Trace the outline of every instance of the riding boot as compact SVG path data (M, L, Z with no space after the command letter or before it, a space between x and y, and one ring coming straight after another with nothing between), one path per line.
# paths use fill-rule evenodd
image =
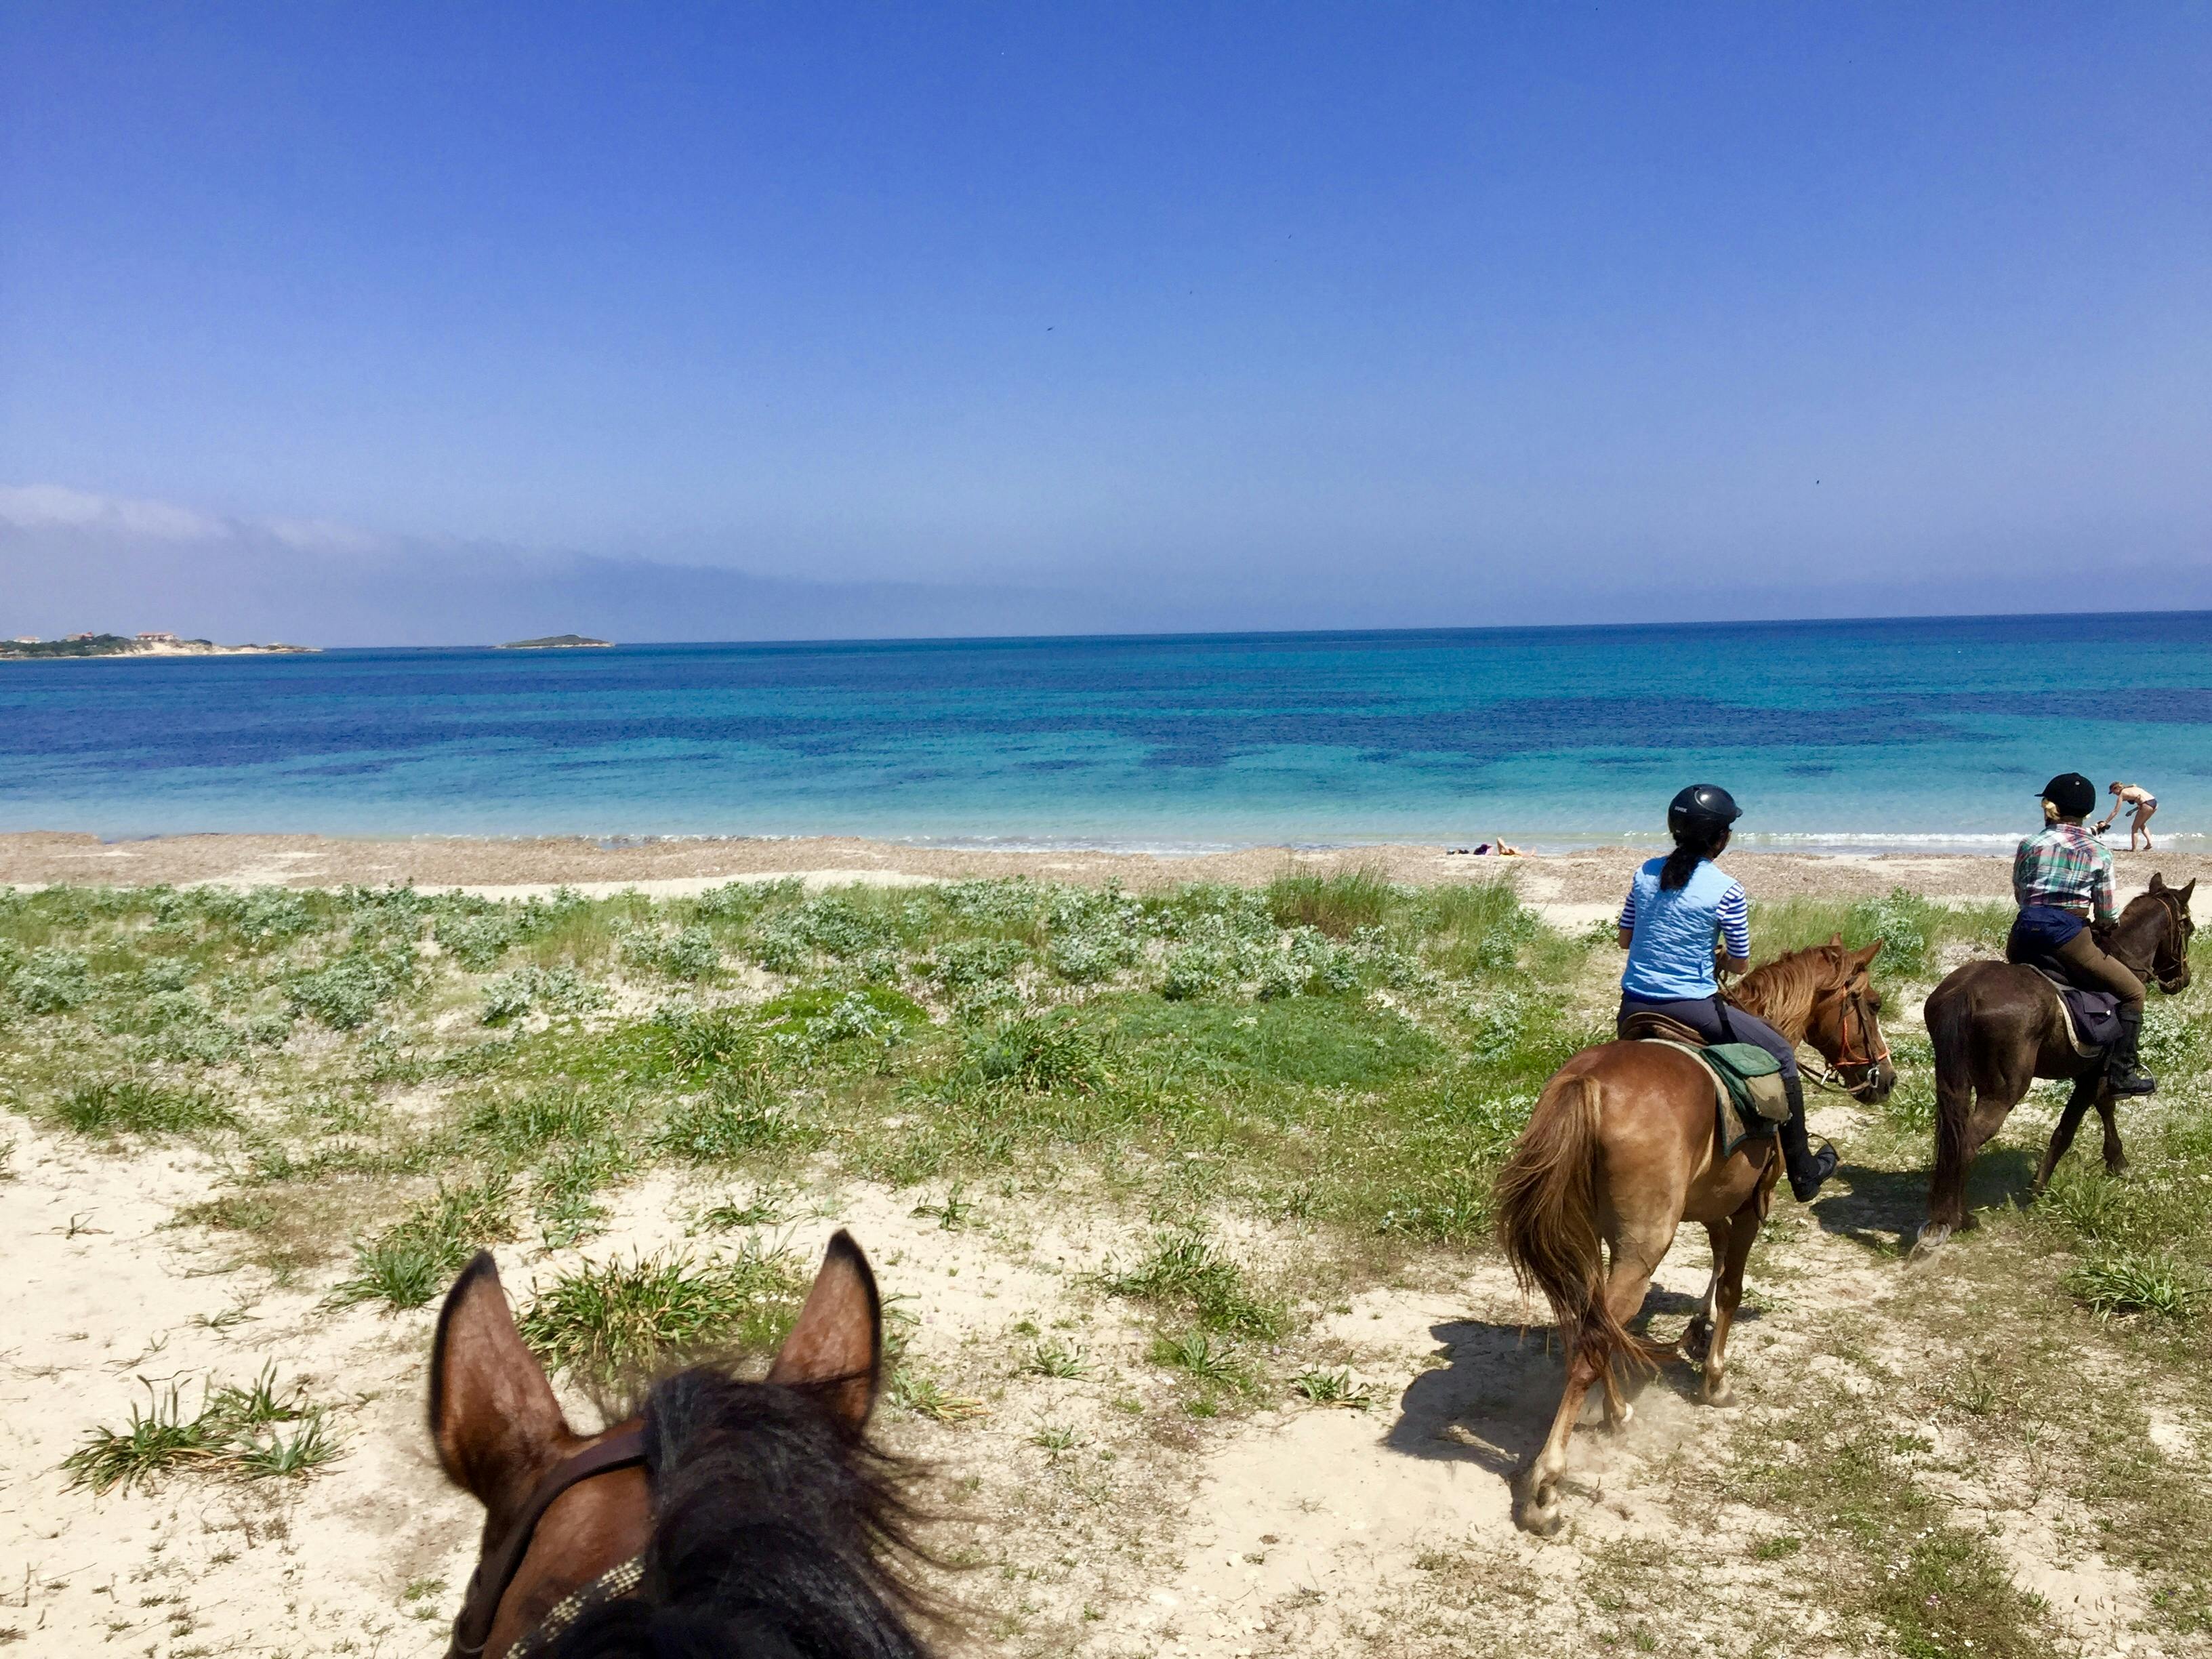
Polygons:
M1799 1079L1792 1075L1784 1080L1791 1114L1780 1127L1780 1138L1784 1165L1793 1193L1800 1203L1809 1203L1837 1168L1838 1157L1832 1146L1825 1143L1816 1153L1809 1145L1802 1085Z
M2138 1048L2142 1016L2141 1010L2123 1010L2118 1014L2119 1033L2112 1042L2107 1061L2107 1079L2110 1089L2117 1095L2140 1096L2154 1093L2157 1087L2156 1079L2140 1067Z

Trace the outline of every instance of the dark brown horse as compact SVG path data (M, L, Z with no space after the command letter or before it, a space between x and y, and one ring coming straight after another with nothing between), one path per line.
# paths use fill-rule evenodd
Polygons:
M2083 1057L2074 1045L2069 1022L2053 986L2034 968L1984 959L1966 963L1945 978L1925 1000L1925 1020L1934 1053L1937 1115L1935 1163L1926 1220L1914 1248L1923 1256L1941 1246L1954 1231L1976 1224L1964 1205L1967 1176L1973 1159L2038 1079L2073 1079L2075 1084L2033 1186L2041 1193L2071 1142L2086 1112L2094 1105L2103 1121L2105 1164L2115 1175L2126 1167L2103 1056ZM2130 902L2100 943L2106 953L2169 994L2180 992L2190 983L2191 899L2196 883L2173 889L2154 872L2147 892Z
M1556 1317L1567 1360L1565 1389L1547 1442L1515 1480L1515 1519L1527 1529L1548 1535L1564 1519L1555 1491L1565 1466L1567 1444L1591 1384L1603 1381L1607 1421L1619 1427L1632 1415L1614 1375L1618 1358L1656 1364L1666 1351L1626 1330L1683 1220L1705 1225L1714 1263L1703 1307L1682 1340L1686 1352L1704 1352L1704 1397L1717 1407L1731 1403L1725 1345L1741 1294L1743 1271L1782 1163L1774 1137L1747 1138L1723 1158L1717 1125L1715 1082L1704 1064L1680 1049L1651 1042L1613 1042L1580 1051L1549 1080L1497 1182L1498 1237L1524 1288L1540 1287ZM1893 1085L1869 968L1881 943L1853 951L1837 939L1790 954L1749 973L1727 994L1730 1002L1765 1019L1793 1043L1810 1042L1838 1070L1855 1097L1879 1101Z
M897 1569L914 1551L898 1465L871 1447L865 1429L881 1375L880 1306L870 1267L857 1244L836 1233L799 1318L763 1382L743 1382L716 1366L699 1366L655 1383L640 1415L594 1436L572 1431L538 1363L521 1341L489 1255L479 1253L453 1286L441 1313L431 1366L430 1429L441 1466L487 1509L481 1559L454 1632L450 1659L532 1655L564 1659L669 1653L920 1659L928 1651L911 1627L920 1606Z

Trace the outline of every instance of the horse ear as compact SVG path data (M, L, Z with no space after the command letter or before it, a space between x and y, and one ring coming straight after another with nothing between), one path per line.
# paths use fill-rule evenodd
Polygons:
M2188 908L2195 888L2197 884L2197 878L2192 878L2191 881L2181 889L2175 890L2185 910Z
M2166 890L2166 886L2161 872L2154 872L2150 878L2148 887L2150 892L2155 893Z
M1826 946L1840 953L1844 944L1841 933L1838 931L1832 933L1831 939Z
M1878 939L1868 946L1852 955L1857 969L1863 969L1871 964L1883 947L1885 941Z
M571 1432L541 1365L520 1339L491 1255L480 1250L464 1269L449 1292L440 1316L430 1368L429 1425L439 1462L449 1477L496 1513L522 1501Z
M822 1266L793 1327L781 1348L767 1377L769 1382L821 1389L834 1409L857 1430L867 1421L881 1376L881 1307L877 1287L866 1255L847 1231L841 1230L831 1238Z

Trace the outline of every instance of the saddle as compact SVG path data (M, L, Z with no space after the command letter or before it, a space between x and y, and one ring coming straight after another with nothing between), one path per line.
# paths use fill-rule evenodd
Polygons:
M2077 1054L2083 1059L2094 1059L2104 1054L2118 1035L2118 998L2111 993L2088 990L2075 986L2054 969L2035 964L2036 970L2051 984L2066 1014L2072 1042Z
M1697 1030L1665 1016L1648 1012L1631 1015L1620 1031L1624 1040L1656 1042L1689 1054L1706 1067L1715 1084L1717 1131L1723 1159L1746 1138L1774 1135L1790 1113L1779 1062L1765 1049L1747 1043L1709 1044Z

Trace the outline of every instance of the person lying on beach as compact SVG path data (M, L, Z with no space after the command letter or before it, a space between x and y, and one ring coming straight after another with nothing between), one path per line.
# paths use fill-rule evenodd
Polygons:
M1815 1153L1809 1144L1802 1081L1793 1045L1765 1021L1723 1002L1715 975L1716 960L1729 972L1741 974L1749 967L1748 902L1743 886L1712 862L1727 847L1740 810L1728 792L1714 785L1693 785L1680 792L1670 805L1667 822L1675 844L1672 854L1650 860L1638 869L1618 921L1618 943L1629 957L1623 976L1618 1025L1638 1012L1656 1012L1695 1030L1708 1042L1745 1042L1764 1048L1779 1061L1791 1115L1781 1127L1782 1152L1791 1189L1800 1202L1810 1202L1838 1165L1835 1150L1826 1144Z
M2094 828L2094 832L2100 835L2109 829L2120 811L2131 805L2133 811L2130 825L2130 851L2136 851L2136 836L2142 836L2143 851L2152 850L2152 842L2146 825L2158 806L2155 796L2139 785L2115 781L2109 784L2108 790L2115 798L2112 809Z

